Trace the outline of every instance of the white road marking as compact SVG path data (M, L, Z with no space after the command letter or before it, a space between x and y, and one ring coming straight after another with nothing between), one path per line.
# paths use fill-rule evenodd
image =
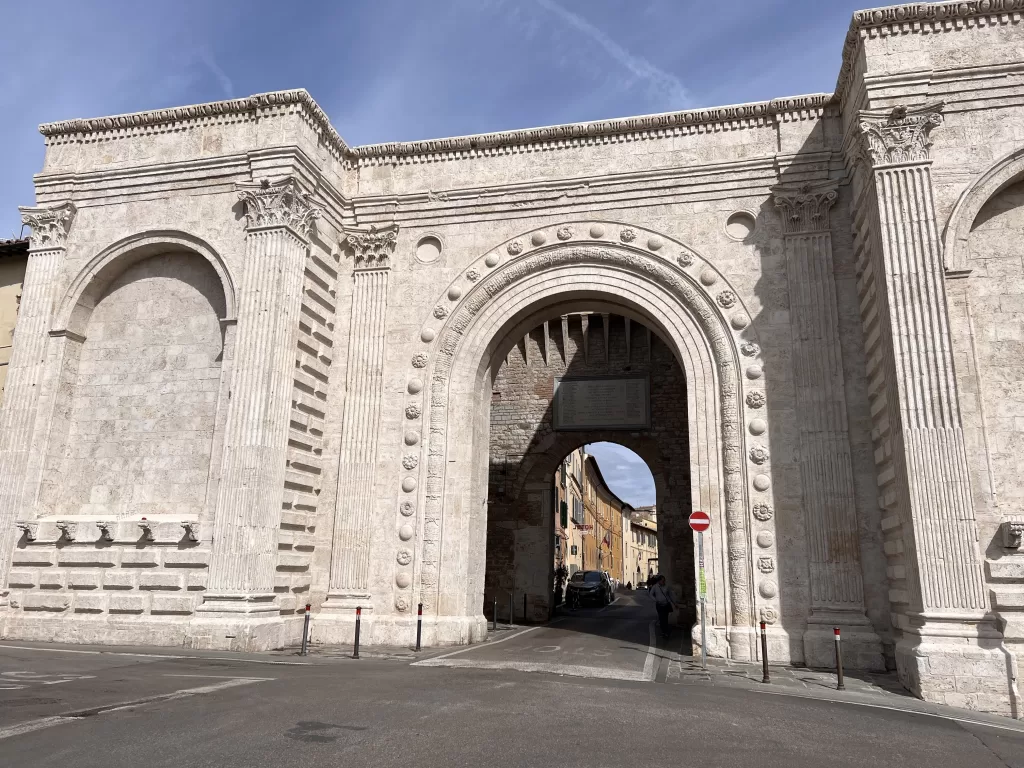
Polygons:
M841 699L821 697L783 691L771 691L760 689L753 689L754 693L802 698L815 701L824 701L832 703L853 705L907 713L942 719L979 726L1019 732L1024 732L1024 724L1004 725L950 715L907 708L864 702Z
M97 715L124 709L214 692L233 687L252 684L261 680L253 678L233 678L222 682L129 701L111 704L88 710ZM20 735L45 728L80 720L86 715L73 713L48 717L22 723L0 729L0 740Z
M109 655L169 659L182 659L232 661L243 663L275 665L309 665L311 662L301 662L253 659L248 658L199 656L180 654L165 654L95 650L86 650L59 648L43 648L0 644L0 651L5 649L24 650L43 652L95 655Z
M553 653L558 651L562 648L557 645L551 645L549 646L540 646L535 649L536 652L541 653Z
M657 646L655 626L653 619L649 625L649 643L644 665L643 676L644 680L650 682L654 681L656 672L655 662Z
M536 672L586 678L611 679L638 682L649 682L645 672L578 665L512 661L494 661L462 659L450 659L436 658L417 662L416 666L429 666L459 668L468 668L492 670L505 670L509 669L526 672Z
M216 675L189 674L165 674L161 676L170 677L197 678L226 679L230 679L237 680L241 679L255 681L269 681L277 679L275 678L244 676Z
M501 643L521 636L541 628L545 625L538 625L526 629L513 635L496 640L492 642L475 644L449 653L412 663L413 666L440 666L442 665L432 663L455 655L482 648L488 648Z

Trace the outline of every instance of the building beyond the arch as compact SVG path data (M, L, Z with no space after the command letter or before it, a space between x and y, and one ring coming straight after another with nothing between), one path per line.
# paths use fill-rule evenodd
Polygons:
M552 519L550 478L581 428L635 448L656 474L660 556L676 586L693 584L692 542L684 518L694 508L709 512L710 654L755 659L755 627L765 621L773 659L830 667L834 626L842 627L848 667L897 669L906 688L929 700L1018 715L1017 661L1024 642L1024 517L1018 467L1024 444L1024 118L1024 0L973 0L878 9L854 14L834 92L711 109L419 142L348 147L306 91L277 92L205 105L43 125L47 157L36 182L37 206L21 209L32 235L0 416L0 631L5 638L261 650L297 641L306 604L312 604L314 642L347 642L361 606L364 642L407 642L422 602L427 644L467 643L482 639L496 504L492 424L507 430L502 482L525 499L504 521L529 546L528 521ZM491 388L513 347L570 367L562 316L604 316L578 370L604 404L595 410L538 385L524 411L505 411ZM675 385L680 405L674 443L657 414L656 394ZM550 571L524 590L529 607L551 599Z

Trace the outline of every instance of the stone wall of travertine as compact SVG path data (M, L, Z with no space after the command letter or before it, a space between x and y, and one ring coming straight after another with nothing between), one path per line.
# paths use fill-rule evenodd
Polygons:
M13 345L13 338L27 260L27 247L23 253L20 248L16 250L13 244L0 243L0 248L8 251L0 254L0 402L2 402L4 385Z
M0 422L0 573L19 573L3 617L6 636L79 639L110 624L125 639L209 647L268 648L294 639L305 600L316 606L315 640L348 640L356 607L363 607L367 642L407 642L422 601L427 643L469 642L482 637L491 368L505 338L525 336L543 317L587 309L642 318L677 353L687 378L691 503L708 508L724 540L719 552L727 639L712 651L751 660L756 622L768 622L779 657L829 665L828 628L842 625L853 664L873 668L894 660L907 687L928 699L998 711L1016 711L1017 550L1009 422L1016 367L999 362L1001 338L985 339L970 327L994 307L984 288L1004 234L991 233L985 203L1022 176L1024 0L973 0L868 10L853 17L836 93L625 120L404 144L349 148L306 92L284 92L195 107L44 125L48 154L36 182L38 207L22 210L33 237ZM206 261L223 290L222 362L198 532L181 528L196 505L193 491L150 542L138 519L90 521L70 509L103 483L57 475L89 414L79 386L94 360L88 325L117 303L114 285L153 257L188 252ZM163 554L153 578L176 573L163 544L183 537L210 556L202 601L169 618L150 602L126 622L107 599L77 613L75 589L62 583L80 568L119 574L138 547ZM1011 313L1014 273L1005 272L997 295ZM60 519L46 507L50 497L67 500ZM104 551L104 563L60 561Z

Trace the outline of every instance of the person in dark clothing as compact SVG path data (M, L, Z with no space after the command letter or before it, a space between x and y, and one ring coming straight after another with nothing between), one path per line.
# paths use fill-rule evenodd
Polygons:
M650 589L650 595L654 599L659 621L662 636L666 639L670 638L671 629L669 623L669 615L675 608L675 602L674 597L671 591L667 586L666 580L664 576L659 576L655 581L654 585Z

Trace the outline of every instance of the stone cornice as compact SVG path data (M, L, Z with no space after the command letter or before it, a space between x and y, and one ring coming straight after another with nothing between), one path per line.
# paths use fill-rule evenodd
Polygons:
M331 124L328 116L305 89L294 89L253 95L245 98L89 119L83 119L46 123L39 126L40 133L48 138L63 136L78 136L146 127L169 126L188 121L221 116L239 116L265 109L297 104L307 109L314 125L322 131L330 144L342 155L347 155L351 150Z
M715 129L747 126L774 120L816 119L832 101L831 94L813 94L746 104L616 119L421 141L367 145L350 148L331 125L325 113L307 91L301 89L260 94L240 99L91 119L80 119L42 124L38 130L49 139L81 137L144 128L166 128L186 122L209 118L254 115L260 109L297 104L303 105L308 110L312 122L322 131L339 156L354 162L429 155L457 155L464 152L492 151L498 148L540 146L563 147L621 136L661 136L662 132L680 129Z
M920 33L925 25L928 32L959 28L964 22L981 17L1024 11L1024 0L958 0L954 2L915 3L870 9L854 12L843 48L842 63L835 91L835 99L841 103L845 98L849 87L857 50L862 34L895 26L904 31Z

